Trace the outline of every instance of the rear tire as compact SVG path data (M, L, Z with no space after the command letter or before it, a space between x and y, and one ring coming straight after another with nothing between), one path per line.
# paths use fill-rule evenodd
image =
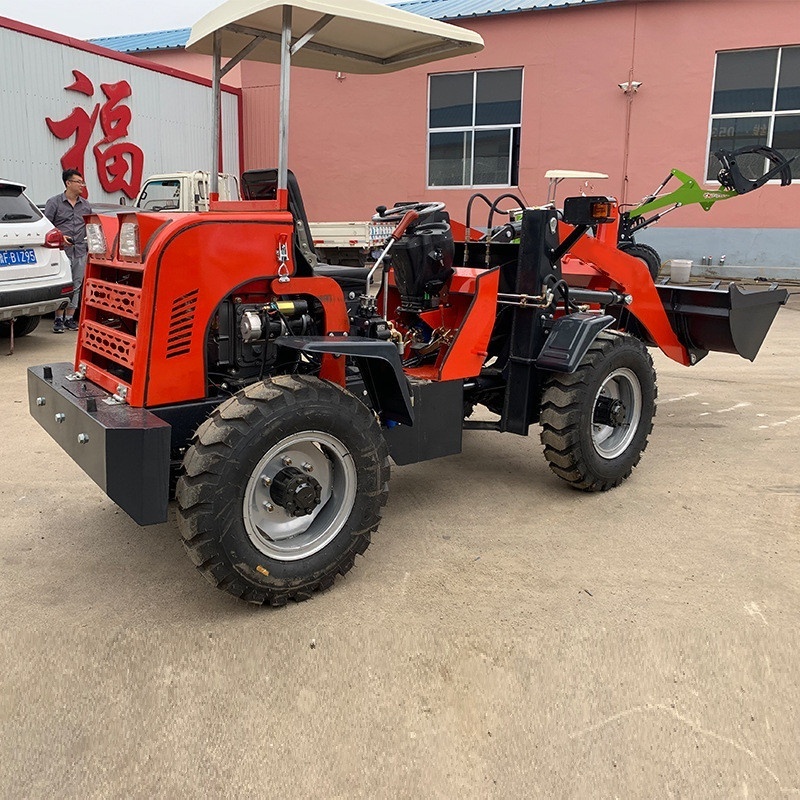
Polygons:
M628 242L619 244L619 249L626 254L639 259L645 263L651 276L654 281L658 278L661 266L661 259L659 253L653 248L645 244L633 243Z
M13 322L14 330L14 337L19 338L27 335L31 333L39 326L41 316L25 316L16 318ZM0 324L0 336L9 337L11 330L11 321L5 321Z
M203 575L219 588L255 604L284 605L288 599L303 600L333 584L336 575L352 569L356 555L365 553L388 497L389 464L387 447L373 414L355 397L338 386L309 376L279 376L250 386L219 406L199 428L185 457L177 488L178 522L187 552ZM299 514L292 514L293 491L276 487L308 480L318 493Z
M553 373L545 384L540 419L545 456L553 472L576 488L586 491L603 491L613 488L630 476L647 445L647 439L652 429L657 389L652 360L644 344L634 337L614 331L605 331L599 334L574 374Z

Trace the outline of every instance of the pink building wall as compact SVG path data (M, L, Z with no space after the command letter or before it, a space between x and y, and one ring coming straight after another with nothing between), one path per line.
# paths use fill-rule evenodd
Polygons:
M529 204L543 202L548 191L544 173L550 167L608 172L611 180L595 183L594 190L636 203L657 186L674 166L702 180L704 176L716 51L800 44L800 3L766 0L731 4L730 0L625 0L614 3L502 15L467 20L464 25L482 34L487 47L480 53L384 76L364 76L295 69L291 86L290 163L300 182L309 216L318 221L370 216L376 204L408 199L442 199L456 218L461 218L472 189L426 189L427 74L504 67L524 68L519 191ZM665 219L658 227L795 228L800 208L800 187L770 187L716 206L708 213L690 206ZM271 166L276 163L277 68L246 61L225 80L243 88L244 168ZM628 80L631 76L644 85L632 99L627 161L627 192L624 179L627 97L617 85ZM198 57L183 53L152 54L153 59L199 73ZM581 187L566 182L559 190L559 198Z

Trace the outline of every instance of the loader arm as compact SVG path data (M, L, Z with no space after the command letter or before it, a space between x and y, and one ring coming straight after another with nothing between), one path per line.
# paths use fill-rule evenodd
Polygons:
M670 193L654 197L645 198L645 202L628 212L630 218L636 218L660 209L672 206L679 207L697 203L707 212L717 201L724 200L734 197L738 194L735 190L722 188L717 190L708 190L703 188L698 181L686 173L674 168L662 186L675 177L681 185Z
M690 352L679 340L669 321L662 301L649 273L638 259L628 255L613 245L605 243L598 238L583 236L569 246L569 253L589 263L601 273L621 287L631 298L626 307L645 328L655 344L671 359L686 366L696 363L704 354ZM565 223L559 223L559 233L562 243L576 229Z

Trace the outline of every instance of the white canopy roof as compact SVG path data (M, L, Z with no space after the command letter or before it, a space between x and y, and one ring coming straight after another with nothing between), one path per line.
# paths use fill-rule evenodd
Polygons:
M545 178L552 180L575 179L606 179L610 176L604 173L570 170L555 169L546 171Z
M292 8L292 28L295 39L302 39L306 32L317 30L292 57L292 65L353 73L386 73L458 55L478 52L484 47L481 36L470 30L390 7L368 0L292 0L288 3L278 0L228 0L194 24L186 48L194 52L213 54L213 33L221 31L223 57L234 57L258 36L266 37L246 54L249 59L279 64L283 6L288 5Z

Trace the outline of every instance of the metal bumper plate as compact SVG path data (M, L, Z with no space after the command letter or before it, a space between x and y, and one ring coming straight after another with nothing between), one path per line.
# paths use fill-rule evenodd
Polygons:
M156 524L166 521L169 496L170 425L144 409L104 402L110 395L87 381L67 381L65 377L74 371L70 363L58 363L52 365L29 367L28 372L29 409L32 416L105 493L140 525Z

